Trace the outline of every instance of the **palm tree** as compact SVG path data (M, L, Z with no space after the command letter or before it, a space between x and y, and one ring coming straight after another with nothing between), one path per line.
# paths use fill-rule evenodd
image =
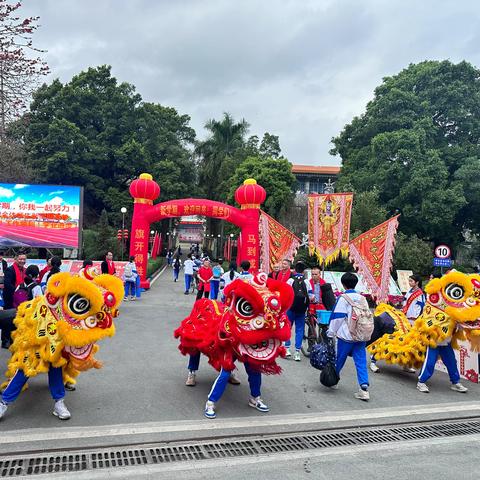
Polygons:
M210 133L209 137L204 141L197 144L195 152L198 159L200 175L199 174L200 185L204 190L207 198L214 200L224 200L225 195L222 192L221 183L227 181L233 173L238 163L243 159L240 154L246 143L246 136L250 125L243 119L238 124L230 114L224 113L223 119L220 121L213 119L209 120L204 126Z

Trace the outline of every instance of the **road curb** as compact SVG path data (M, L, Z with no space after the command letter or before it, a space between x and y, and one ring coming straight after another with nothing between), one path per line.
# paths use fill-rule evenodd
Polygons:
M480 418L480 402L457 402L446 404L420 405L403 408L382 408L365 411L353 411L329 412L310 414L275 415L214 420L200 419L193 421L161 422L153 422L92 427L74 427L60 432L56 429L28 429L7 431L0 439L0 457L22 452L37 452L58 449L60 445L64 450L119 446L131 446L149 443L193 442L206 440L266 435L301 433L335 430L359 427L376 427L447 420Z

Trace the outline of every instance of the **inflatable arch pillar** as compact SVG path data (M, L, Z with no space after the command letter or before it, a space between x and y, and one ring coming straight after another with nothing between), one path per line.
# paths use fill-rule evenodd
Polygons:
M130 255L135 257L142 288L149 288L149 282L146 277L147 270L150 225L163 219L193 215L206 216L227 221L239 227L241 231L239 239L237 261L240 262L246 260L250 262L252 270L256 271L259 267L259 227L260 205L266 200L266 191L253 179L248 179L235 191L235 200L240 204L240 209L218 202L205 199L188 199L174 200L156 204L152 204L160 195L160 187L152 178L150 174L144 173L131 183L129 191L134 200L134 205L130 241Z

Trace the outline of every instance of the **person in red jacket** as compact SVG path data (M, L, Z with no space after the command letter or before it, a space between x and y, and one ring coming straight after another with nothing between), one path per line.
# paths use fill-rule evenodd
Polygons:
M207 258L204 262L202 267L198 271L198 292L196 298L198 301L203 296L208 299L210 290L210 281L213 277L213 272L210 266L210 262Z
M51 269L51 258L53 257L49 257L47 260L46 266L40 271L39 276L39 283L43 282L44 277Z
M101 263L101 270L102 274L106 274L115 275L116 271L115 264L113 260L113 254L112 252L108 252L105 256L105 260Z
M292 277L291 266L291 261L287 259L283 259L280 265L281 268L277 271L272 272L272 274L271 278L284 282L286 282Z

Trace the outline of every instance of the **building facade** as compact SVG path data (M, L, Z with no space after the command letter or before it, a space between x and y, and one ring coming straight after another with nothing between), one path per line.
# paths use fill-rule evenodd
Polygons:
M340 171L340 167L334 166L322 166L300 165L292 165L292 172L298 181L297 194L324 193L333 193L335 184Z

